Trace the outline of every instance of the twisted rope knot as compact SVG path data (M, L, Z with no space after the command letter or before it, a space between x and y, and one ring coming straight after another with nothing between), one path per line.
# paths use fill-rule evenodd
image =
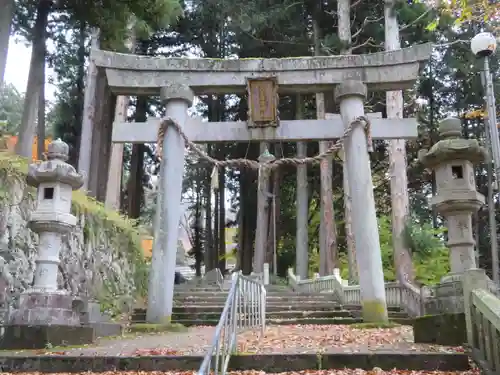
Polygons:
M373 153L373 141L371 131L371 123L367 116L363 115L356 118L353 122L354 125L358 125L363 127L364 130L366 135L367 147L367 151L371 153L372 151Z

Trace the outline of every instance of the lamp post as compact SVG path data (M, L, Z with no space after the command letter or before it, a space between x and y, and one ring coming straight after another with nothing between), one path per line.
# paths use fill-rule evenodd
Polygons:
M487 118L485 122L489 137L487 137L488 147L490 148L494 164L496 185L500 179L500 142L497 125L495 98L493 83L489 65L489 57L496 51L497 43L494 34L483 32L476 35L471 41L471 49L474 54L483 61L483 68L481 72L482 83L485 91L485 98L487 110ZM491 247L493 279L497 285L500 282L499 259L497 237L495 211L495 206L493 203L493 193L487 194L491 200L488 201ZM490 190L494 188L490 185L488 188Z

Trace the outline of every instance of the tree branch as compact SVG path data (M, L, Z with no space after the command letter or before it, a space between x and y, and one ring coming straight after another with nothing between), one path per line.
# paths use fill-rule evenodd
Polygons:
M426 16L432 9L433 8L429 8L418 17L413 21L410 23L400 28L399 31L402 31L412 26L418 22Z
M367 17L363 20L363 24L362 25L358 30L357 32L352 35L352 39L356 38L364 29L364 27L370 23L372 23L380 21L383 19L383 16L378 18L373 18ZM352 25L351 26L352 28Z

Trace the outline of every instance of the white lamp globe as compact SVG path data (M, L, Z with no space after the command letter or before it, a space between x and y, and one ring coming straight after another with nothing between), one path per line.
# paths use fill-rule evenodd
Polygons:
M477 56L482 57L486 57L492 55L496 51L497 43L495 38L493 34L487 32L483 32L476 35L471 41L471 49L473 53Z

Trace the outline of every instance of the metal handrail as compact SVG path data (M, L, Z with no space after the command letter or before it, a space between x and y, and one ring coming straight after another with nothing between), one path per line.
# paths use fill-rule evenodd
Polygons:
M237 350L237 334L243 330L260 328L262 335L265 330L266 308L266 290L263 284L250 278L243 276L241 272L233 273L231 287L227 298L218 324L215 333L212 345L210 346L198 371L197 375L206 375L210 373L225 375L228 367L231 354Z

